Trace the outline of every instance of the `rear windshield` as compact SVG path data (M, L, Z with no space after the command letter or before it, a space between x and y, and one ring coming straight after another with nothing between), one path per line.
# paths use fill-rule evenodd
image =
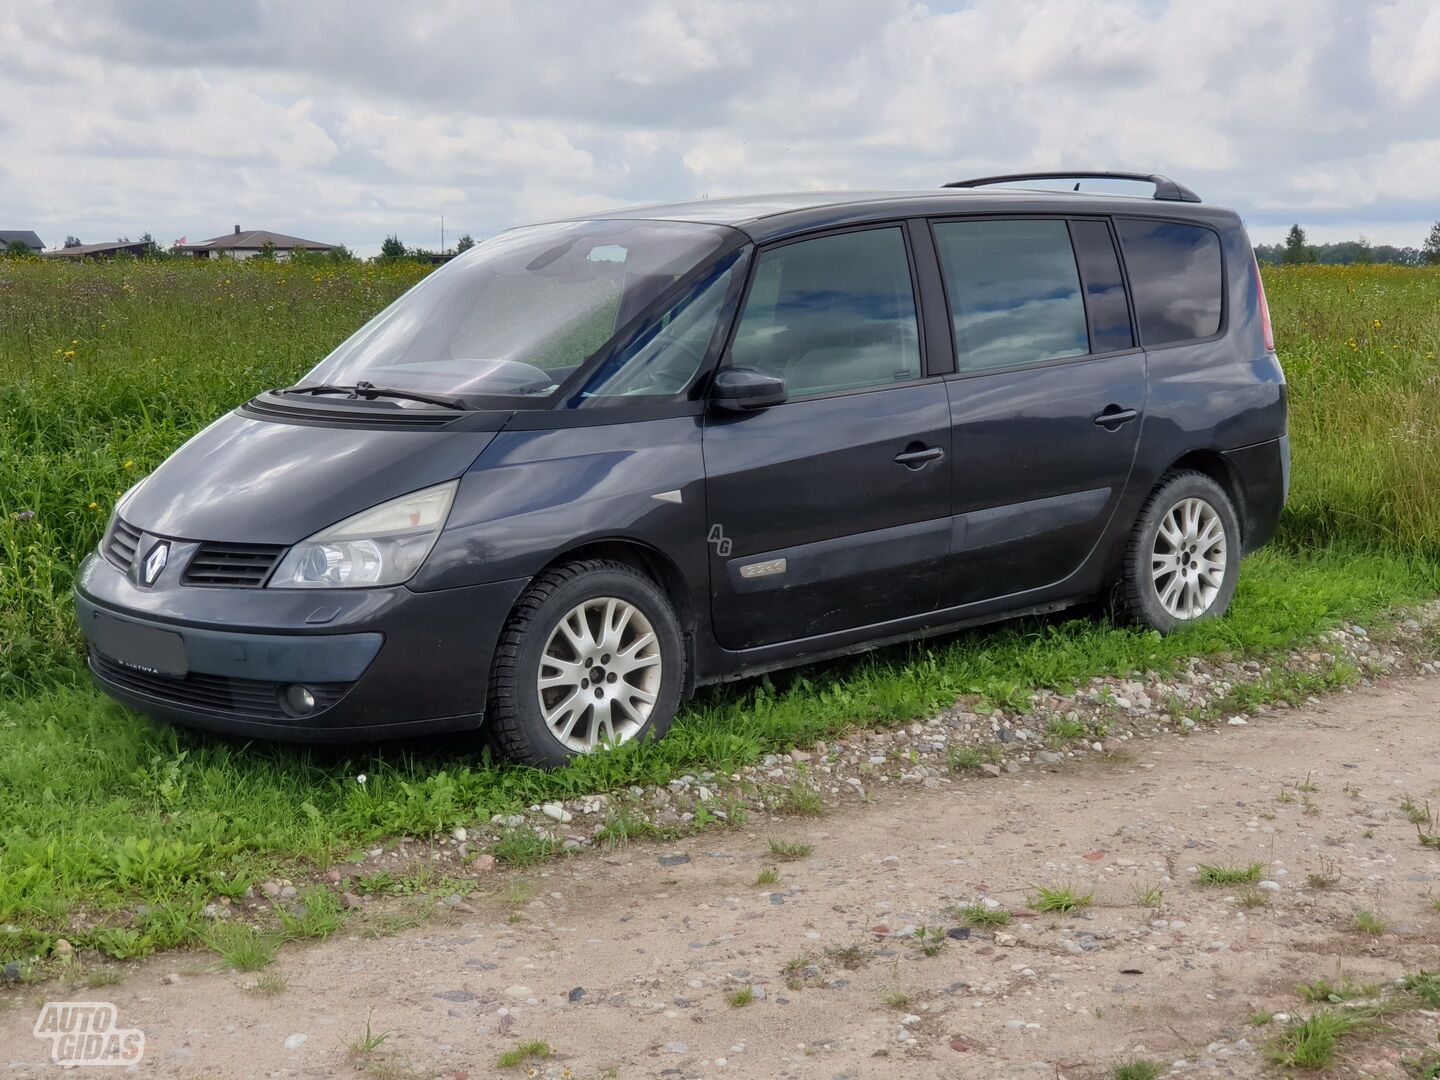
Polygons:
M1117 222L1143 345L1152 347L1214 336L1220 329L1223 285L1221 250L1217 234L1209 228L1177 222L1122 217Z
M429 276L355 333L307 375L302 383L348 386L364 381L383 387L467 399L492 396L547 399L559 385L680 279L715 256L735 235L732 230L712 225L644 220L606 220L557 223L517 229L491 238Z

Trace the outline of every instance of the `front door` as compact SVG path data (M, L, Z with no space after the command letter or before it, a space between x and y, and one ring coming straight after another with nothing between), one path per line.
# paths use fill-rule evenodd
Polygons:
M709 414L704 433L713 623L718 643L732 651L817 636L930 611L937 605L950 534L950 411L944 383L924 374L910 258L903 228L885 225L784 244L761 252L726 363L779 375L787 381L788 402L748 414Z

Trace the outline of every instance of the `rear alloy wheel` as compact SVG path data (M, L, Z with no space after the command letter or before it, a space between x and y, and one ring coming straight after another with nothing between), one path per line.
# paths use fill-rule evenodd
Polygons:
M486 723L492 741L511 760L543 767L559 766L574 757L642 738L661 737L673 721L684 682L685 655L678 622L668 598L654 582L630 565L610 561L586 560L562 565L540 574L521 596L502 633L493 665Z
M1129 618L1166 634L1203 618L1220 616L1227 609L1235 589L1240 557L1239 528L1233 506L1223 489L1210 477L1199 472L1179 471L1167 475L1144 504L1127 551L1123 577L1119 590L1119 608Z

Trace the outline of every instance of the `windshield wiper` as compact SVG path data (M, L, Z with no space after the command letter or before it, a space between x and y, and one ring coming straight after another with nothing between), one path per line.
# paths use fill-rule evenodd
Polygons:
M361 398L372 400L380 396L416 401L461 411L470 411L472 407L459 399L429 395L401 389L376 386L368 381L360 381L352 385L318 384L288 388L282 392L290 394L323 394L336 393L345 394L352 398Z

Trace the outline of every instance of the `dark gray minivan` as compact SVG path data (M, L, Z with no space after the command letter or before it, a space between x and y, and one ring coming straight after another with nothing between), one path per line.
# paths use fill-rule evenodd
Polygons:
M1058 178L1055 173L961 181L940 191L777 195L636 208L505 231L435 272L356 332L295 386L263 392L200 432L119 501L101 545L80 570L76 600L94 678L114 698L157 717L225 732L331 742L482 727L514 759L540 765L668 729L680 701L697 686L998 618L1111 597L1123 615L1164 632L1226 610L1243 555L1271 537L1289 486L1285 390L1257 265L1240 219L1160 175L1083 174L1146 181L1146 198L1004 186Z

